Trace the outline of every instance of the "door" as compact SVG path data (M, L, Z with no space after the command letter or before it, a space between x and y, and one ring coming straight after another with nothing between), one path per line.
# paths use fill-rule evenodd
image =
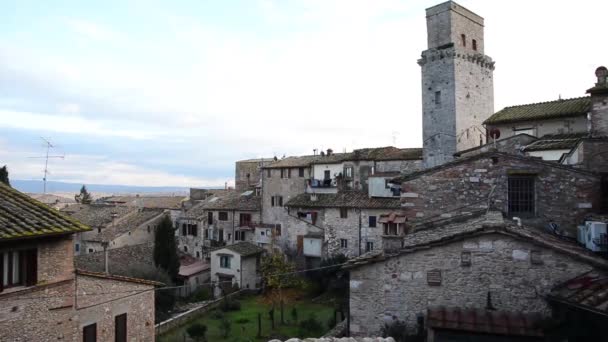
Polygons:
M83 342L95 342L97 341L96 336L96 323L85 326L83 329Z
M127 314L125 313L115 317L115 342L127 342Z

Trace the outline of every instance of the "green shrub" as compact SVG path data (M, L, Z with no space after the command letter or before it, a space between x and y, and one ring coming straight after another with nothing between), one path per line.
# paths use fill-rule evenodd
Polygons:
M231 322L229 319L225 318L221 320L219 328L223 338L227 338L229 336L231 329Z
M240 318L236 320L235 323L240 324L245 324L250 322L250 320L246 318Z
M295 324L296 323L297 325L298 321L298 313L296 307L294 306L291 311L291 317Z
M206 301L210 299L211 299L211 291L209 287L205 286L201 287L200 287L193 292L188 299L188 301L193 302L197 302Z
M310 314L308 318L304 320L299 323L300 331L300 335L305 338L306 337L317 336L323 334L324 330L322 323L316 318L314 314Z
M329 318L327 323L328 327L330 330L334 328L336 325L337 324L335 314Z
M186 329L186 330L189 336L192 338L196 341L205 341L206 339L207 326L199 323L195 323L191 325Z
M220 307L222 311L226 312L231 311L239 311L241 308L241 303L237 300L231 299L227 297L225 297Z
M213 320L214 319L220 320L225 318L225 316L224 312L217 309L211 311L210 316Z

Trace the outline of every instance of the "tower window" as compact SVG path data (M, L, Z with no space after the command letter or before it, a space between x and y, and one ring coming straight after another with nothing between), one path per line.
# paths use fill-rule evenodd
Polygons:
M461 38L462 46L465 47L466 47L466 36L465 34L461 34Z
M441 103L441 91L436 91L435 94L435 103L436 105L440 105Z
M472 41L472 49L476 51L477 51L477 42L474 38Z

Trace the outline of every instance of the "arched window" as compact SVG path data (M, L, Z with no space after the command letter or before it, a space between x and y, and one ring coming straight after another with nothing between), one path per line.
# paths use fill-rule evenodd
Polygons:
M477 51L477 43L475 39L473 39L472 42L472 46L473 50Z
M461 34L461 38L462 46L465 47L466 47L466 36L465 34Z

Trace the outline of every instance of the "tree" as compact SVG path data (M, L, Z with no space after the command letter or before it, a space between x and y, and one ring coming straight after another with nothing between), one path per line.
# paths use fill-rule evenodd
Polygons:
M231 330L231 321L227 318L223 318L220 322L220 326L219 326L221 334L222 334L223 338L227 339L229 335Z
M273 304L273 308L284 300L282 292L283 288L298 286L300 283L300 279L295 274L295 265L292 263L287 261L283 255L277 252L271 254L262 258L260 269L263 282Z
M5 185L10 186L9 175L6 164L1 168L0 169L0 182L4 183Z
M206 338L207 326L203 324L198 323L194 323L186 329L188 335L198 342L201 341L206 341Z
M85 185L83 185L80 190L80 194L79 195L75 195L75 199L77 203L85 204L89 204L92 202L92 198Z
M178 275L180 265L175 238L173 226L169 216L165 215L162 219L156 231L153 256L155 265L165 270L173 280L176 280Z

